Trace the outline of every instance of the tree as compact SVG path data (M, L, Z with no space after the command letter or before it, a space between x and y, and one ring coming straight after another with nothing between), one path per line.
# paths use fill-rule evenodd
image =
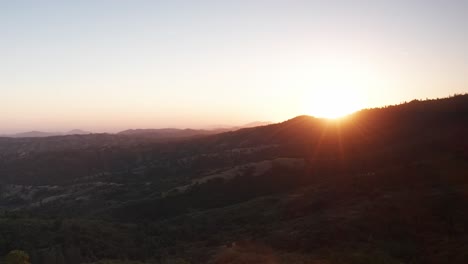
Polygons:
M29 257L29 256L26 252L19 250L13 250L6 256L5 263L8 264L30 264Z

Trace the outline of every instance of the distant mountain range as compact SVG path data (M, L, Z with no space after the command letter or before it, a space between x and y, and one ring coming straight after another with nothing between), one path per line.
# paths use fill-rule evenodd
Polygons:
M4 135L4 137L23 138L29 138L48 137L55 136L76 135L83 135L92 134L92 132L80 130L81 129L76 129L66 132L50 132L36 131L32 131L8 135Z
M119 132L117 135L145 136L149 137L168 138L174 138L189 137L214 134L229 131L228 129L201 130L191 129L162 128L164 129L131 129Z
M126 130L116 133L118 135L123 135L140 136L156 138L181 138L199 136L216 134L231 131L233 131L244 128L248 128L267 125L272 124L271 122L262 122L256 121L240 126L224 126L212 129L181 129L173 128L151 129L130 129ZM14 134L4 135L0 135L1 137L22 138L37 138L57 136L78 135L84 135L93 134L93 132L75 129L67 132L55 132L33 131L26 132Z
M244 128L249 128L267 125L273 124L270 122L262 122L256 121L240 126L221 126L211 129L181 129L173 128L151 129L131 129L119 132L117 135L147 136L151 137L166 138L175 138L190 137L216 134L225 132L238 130Z

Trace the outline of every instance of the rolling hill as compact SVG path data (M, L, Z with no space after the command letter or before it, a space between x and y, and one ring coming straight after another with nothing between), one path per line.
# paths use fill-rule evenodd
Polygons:
M280 123L215 134L191 136L200 131L129 131L120 135L99 134L20 139L0 139L0 209L0 256L15 248L29 252L34 263L88 263L106 259L139 261L145 263L431 263L467 263L468 212L468 95L457 95L449 98L411 102L383 108L366 109L339 120L320 119L308 116L299 116ZM147 133L181 133L179 140L160 141L143 135Z

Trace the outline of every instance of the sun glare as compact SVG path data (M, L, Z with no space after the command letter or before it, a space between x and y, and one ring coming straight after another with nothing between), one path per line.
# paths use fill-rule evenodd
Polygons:
M333 119L343 117L352 113L360 109L360 102L359 98L355 95L345 90L337 90L333 91L329 90L316 95L312 98L309 98L304 110L308 114L316 117Z
M303 109L304 113L316 117L334 119L346 116L366 106L366 91L370 89L373 85L374 80L370 70L363 67L357 67L362 65L346 63L336 63L325 65L316 71L311 77L310 86L308 90L304 91L303 98Z

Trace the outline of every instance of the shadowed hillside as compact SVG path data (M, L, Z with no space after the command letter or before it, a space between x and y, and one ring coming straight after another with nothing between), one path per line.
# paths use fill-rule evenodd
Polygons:
M124 135L84 135L29 139L0 138L0 206L2 213L0 220L0 256L18 248L28 252L33 263L90 263L105 259L130 260L146 263L468 263L468 140L468 95L458 95L449 98L411 102L383 108L363 110L339 120L318 119L310 116L300 116L281 123L217 134L160 142L144 136Z

